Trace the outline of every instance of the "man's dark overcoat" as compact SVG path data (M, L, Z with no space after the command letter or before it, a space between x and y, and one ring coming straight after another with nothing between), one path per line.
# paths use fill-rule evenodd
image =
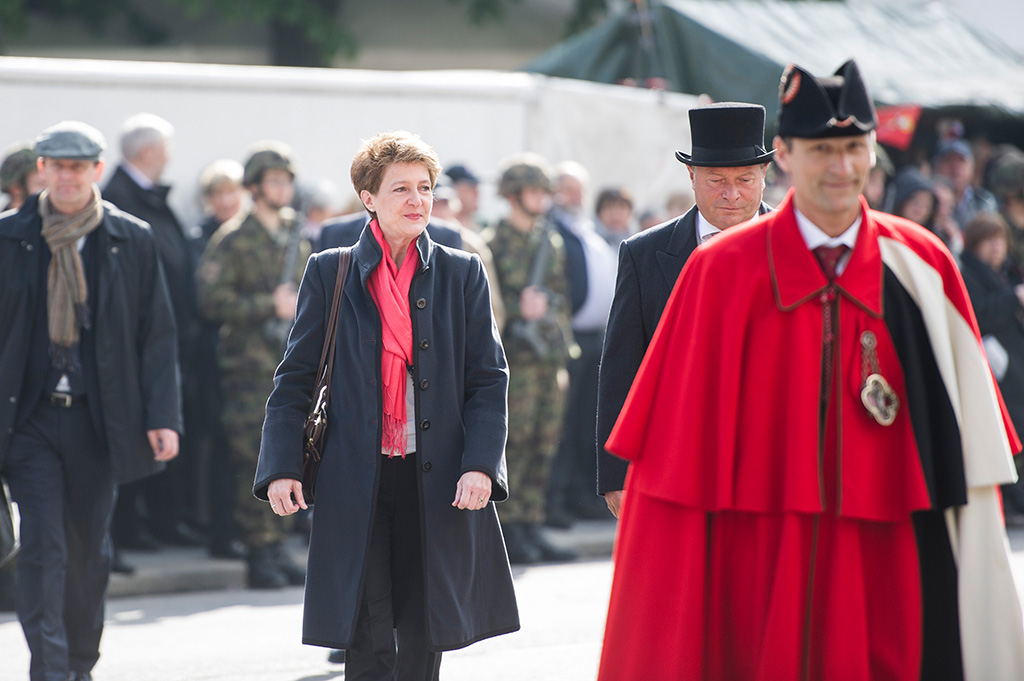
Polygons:
M698 244L696 225L698 210L694 205L690 210L678 217L628 238L620 244L615 293L606 330L599 375L597 433L598 494L623 490L629 463L605 451L604 446L618 417L681 270ZM772 209L762 201L759 215Z
M99 290L88 294L96 297L97 311L93 321L96 337L96 362L99 384L103 432L111 455L115 482L123 484L156 472L164 465L155 461L145 431L159 428L182 429L179 375L175 323L165 280L151 232L147 225L104 201L104 219L91 238L99 238ZM32 325L36 305L46 305L46 290L41 290L36 275L46 245L41 235L41 222L36 194L16 213L9 212L0 217L0 407L0 469L5 461L15 423L17 404L29 356Z
M508 495L505 459L507 367L492 315L484 269L476 256L437 245L423 232L416 242L420 263L409 290L413 331L416 440L421 496L421 516L429 642L433 650L457 649L482 639L519 629L518 615L510 571L493 503L476 512L453 508L458 478L467 471L483 471L492 478L492 500L503 501ZM366 229L354 249L340 313L323 460L319 473L307 572L303 633L303 643L346 649L351 641L359 607L381 464L381 322L367 282L383 255L371 232ZM269 483L278 478L301 479L301 437L324 337L324 329L337 271L339 250L331 249L311 256L300 287L297 316L268 406L254 491L265 500Z
M138 184L119 165L102 191L103 197L125 212L130 214L149 224L160 256L172 303L178 331L180 359L185 360L186 371L192 369L192 354L200 329L200 319L196 302L195 279L195 262L189 241L179 220L167 203L168 187L159 185L147 190Z

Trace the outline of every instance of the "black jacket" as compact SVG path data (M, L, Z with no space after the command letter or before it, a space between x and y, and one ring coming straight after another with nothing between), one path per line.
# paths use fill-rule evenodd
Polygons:
M191 352L200 332L195 286L195 261L189 241L179 221L167 203L168 186L157 186L148 190L141 187L119 165L103 190L103 198L150 225L162 263L173 306L179 339L179 350L185 363L191 364Z
M1005 279L969 251L961 253L961 270L982 335L993 335L1005 349L1009 359L1006 374L999 383L1004 402L1018 433L1024 432L1024 310L1012 288L1021 281L1009 276Z
M606 330L600 368L598 395L597 441L598 494L623 489L629 463L605 451L604 446L618 417L680 272L697 245L696 224L698 210L695 205L683 215L626 239L620 246L615 292ZM772 209L762 202L759 215Z
M370 220L368 214L364 212L343 216L327 221L323 224L315 250L322 251L332 248L345 247L351 246L357 243L363 230ZM462 240L459 231L437 220L432 220L427 226L427 231L432 241L445 246L458 249L462 249Z
M145 431L165 427L181 432L181 390L177 359L175 323L161 265L151 231L143 223L104 202L104 220L92 238L100 238L98 291L89 291L96 301L95 332L96 358L102 418L116 482L125 483L158 471L163 465L155 462ZM47 247L41 235L38 195L31 197L19 211L0 216L0 408L0 469L6 458L29 354L33 315L37 305L46 305L46 291L40 289L37 275L41 253Z
M410 288L414 348L413 381L415 389L423 548L429 641L434 650L457 649L484 638L516 630L519 626L511 575L493 503L479 511L462 511L451 506L461 474L475 469L492 477L492 499L502 502L508 495L504 448L507 431L506 400L508 376L505 358L491 313L487 283L479 257L437 245L424 232L416 242L421 261ZM368 279L383 255L370 230L365 230L354 250L341 306L323 459L319 472L307 573L303 637L304 643L346 649L351 641L359 605L381 461L381 322L368 288ZM311 256L300 287L296 320L268 402L254 489L256 496L265 500L269 483L278 478L300 479L302 433L324 337L324 328L337 273L339 250L331 249Z

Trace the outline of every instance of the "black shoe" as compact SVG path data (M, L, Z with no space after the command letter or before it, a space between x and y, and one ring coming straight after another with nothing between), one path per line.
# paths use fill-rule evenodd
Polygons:
M575 519L573 515L563 508L555 508L547 512L545 520L545 526L557 529L570 529L574 523Z
M170 527L154 533L158 540L165 544L176 546L194 547L205 545L206 541L202 535L184 522L180 522Z
M334 649L329 652L328 658L328 662L335 664L344 664L346 661L346 651L342 649Z
M68 681L92 681L92 677L90 672L73 672L69 672Z
M247 584L250 589L281 589L288 585L288 579L277 566L272 547L263 546L261 547L250 547L247 558Z
M508 522L502 525L505 543L510 564L533 564L541 562L542 558L539 548L530 541L526 531L526 526L521 523Z
M270 547L273 554L275 565L284 576L289 584L295 586L304 585L306 572L304 568L294 561L282 543L277 543Z
M544 535L539 525L525 525L524 528L527 538L538 551L541 557L544 561L557 562L565 562L572 561L578 558L578 553L574 550L566 548L561 548L550 543Z
M128 534L122 537L115 538L114 543L117 548L151 552L159 551L161 544L151 533L141 529L137 532Z
M115 549L112 560L111 567L111 572L128 576L134 575L135 570L135 566L125 560L119 551Z
M234 560L244 560L247 555L246 547L238 539L225 542L213 542L208 546L209 555L214 558Z

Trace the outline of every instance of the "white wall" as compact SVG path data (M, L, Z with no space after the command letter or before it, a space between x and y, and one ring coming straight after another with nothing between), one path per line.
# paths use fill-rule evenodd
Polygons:
M176 128L172 159L164 179L174 186L171 203L187 223L199 217L196 178L203 165L221 156L242 161L254 141L270 138L284 140L295 149L300 177L325 177L349 189L348 167L360 140L384 130L400 128L416 132L436 148L444 163L465 162L491 182L502 158L523 150L537 151L553 162L574 159L589 167L595 190L608 183L624 183L636 194L639 208L661 201L686 179L685 169L673 159L673 151L689 147L687 109L695 103L694 97L542 77L528 74L485 71L397 72L22 58L0 58L0 91L8 105L0 107L0 150L21 139L32 140L44 128L63 119L81 119L99 128L109 139L108 163L112 167L120 159L116 141L122 120L144 110L166 117ZM484 184L485 212L493 216L501 207L490 184Z

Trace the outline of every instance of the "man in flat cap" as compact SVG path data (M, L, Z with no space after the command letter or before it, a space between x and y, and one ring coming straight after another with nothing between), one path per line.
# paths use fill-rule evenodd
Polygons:
M1024 631L998 506L997 485L1015 479L1011 454L1021 448L988 367L964 285L950 254L934 235L909 221L872 210L860 195L873 161L875 110L853 61L824 79L792 66L783 73L775 161L791 176L793 187L777 210L727 232L694 252L682 274L606 447L632 461L623 507L600 679L701 680L841 679L850 681L1024 678Z
M691 109L689 115L691 134L691 153L676 152L676 159L687 166L696 204L683 215L633 236L620 244L615 291L601 358L598 398L597 488L614 516L619 516L628 463L603 449L649 344L680 272L696 247L719 233L771 210L762 200L767 166L775 152L764 149L765 109L761 105L727 102Z
M88 680L98 658L111 556L108 532L116 485L154 473L177 454L181 415L175 325L162 269L149 227L101 200L96 183L102 172L103 135L89 125L64 121L42 132L34 145L45 190L29 198L19 211L0 217L0 352L0 473L6 480L21 513L22 549L19 556L17 610L31 654L30 681Z

